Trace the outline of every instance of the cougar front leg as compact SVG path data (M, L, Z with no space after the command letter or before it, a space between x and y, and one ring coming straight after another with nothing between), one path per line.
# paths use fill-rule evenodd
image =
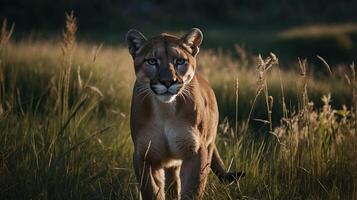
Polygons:
M181 195L182 199L200 199L202 198L208 175L210 168L210 159L209 159L212 154L212 152L205 148L201 147L198 152L188 159L183 161L180 174L181 179L182 189Z
M136 176L141 192L142 199L145 200L150 200L154 199L163 200L165 199L164 182L165 179L164 174L164 170L161 168L156 168L150 164L147 160L144 159L140 156L134 153L133 163Z
M180 177L180 167L171 167L166 169L165 170L165 176L166 198L169 199L180 199L181 186Z

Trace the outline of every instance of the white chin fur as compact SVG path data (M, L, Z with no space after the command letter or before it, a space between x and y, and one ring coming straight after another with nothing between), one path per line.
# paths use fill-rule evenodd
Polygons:
M164 94L166 95L156 95L159 100L160 101L164 103L170 103L174 101L177 95L176 94L174 95Z

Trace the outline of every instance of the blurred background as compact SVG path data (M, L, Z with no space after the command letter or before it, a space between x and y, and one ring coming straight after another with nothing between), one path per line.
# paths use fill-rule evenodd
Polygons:
M69 1L27 0L0 0L0 20L7 18L9 22L16 22L15 38L33 37L42 38L60 36L61 30L64 25L65 13L73 10L77 18L79 27L78 40L95 41L113 44L123 43L125 32L130 28L137 28L149 36L165 31L170 32L180 32L195 27L201 28L205 34L204 48L210 48L228 50L234 49L234 44L239 44L253 54L275 52L283 63L293 59L295 62L297 57L308 58L310 62L315 62L317 53L330 63L341 64L339 63L349 64L356 58L357 52L357 11L357 0L333 0L242 0L238 1L230 0L199 0L195 1L185 0L173 0L169 1L161 0L146 1L142 0L73 0Z

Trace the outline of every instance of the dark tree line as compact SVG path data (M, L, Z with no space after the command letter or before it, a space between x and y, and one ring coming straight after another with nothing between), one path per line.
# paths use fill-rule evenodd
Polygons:
M118 25L124 26L128 24L152 20L157 21L167 22L171 20L178 21L187 21L191 20L206 21L243 21L248 23L271 22L279 20L287 20L305 23L306 22L319 22L332 21L332 22L357 20L357 0L248 0L184 0L153 0L149 1L143 0L53 0L0 0L0 19L7 18L11 21L14 21L24 27L41 28L46 28L57 27L63 23L64 15L66 11L74 10L81 25L90 27L103 24Z

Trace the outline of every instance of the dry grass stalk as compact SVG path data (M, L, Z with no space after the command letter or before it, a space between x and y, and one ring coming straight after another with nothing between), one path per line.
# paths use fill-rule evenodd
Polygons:
M235 95L235 105L236 103L235 108L235 134L238 134L238 119L239 103L239 80L237 76L236 80Z
M350 65L351 75L352 76L348 76L346 73L344 76L347 81L347 83L351 86L352 90L352 105L354 104L354 106L352 106L352 112L354 111L354 133L356 136L357 132L357 77L355 64L354 62Z
M265 60L261 57L261 55L258 56L258 61L259 63L256 68L258 73L257 84L256 94L254 99L250 110L248 116L247 121L246 125L247 123L246 129L248 128L252 113L253 110L257 100L263 89L265 88L265 92L267 97L268 113L269 111L268 95L267 78L267 72L276 64L278 64L278 59L275 54L271 53L270 54ZM271 120L270 123L271 125Z
M6 45L9 41L11 37L15 27L15 24L14 23L12 24L10 29L8 31L7 23L7 19L4 19L2 25L0 39L0 50L2 50Z
M273 132L272 121L272 113L273 101L273 97L269 95L268 85L266 76L264 79L265 91L265 98L266 102L268 119L269 123L269 132L271 133ZM274 53L270 53L270 55L264 62L265 66L267 66L265 70L265 71L272 67L274 63L275 64L278 64L278 60Z
M282 97L282 105L283 119L287 119L288 117L288 110L287 110L285 98L284 87L282 78L280 68L278 68L278 72L279 76L280 86Z
M239 56L240 59L242 60L246 60L248 56L247 54L246 47L244 44L242 45L235 44L234 46L235 50Z
M302 59L298 58L298 62L300 70L300 75L302 76L303 80L303 95L302 104L302 108L305 109L308 104L309 100L308 98L307 83L307 59L300 60Z
M102 43L98 46L94 46L93 51L92 55L93 53L93 57L92 60L94 64L97 58L99 53L103 46L103 43Z
M15 27L14 23L12 24L10 29L8 29L7 23L7 19L4 19L2 25L1 29L0 42L0 115L11 110L12 105L6 100L5 94L6 90L5 83L6 82L4 72L3 66L5 66L6 62L6 49L11 37Z
M357 133L357 77L355 63L353 62L350 66L351 72L352 72L351 76L352 80L351 79L352 83L352 87L353 99L354 107L354 111L355 115L354 113L355 127L354 126L355 130L354 134L356 135Z
M68 106L69 97L70 79L70 75L73 63L72 64L72 59L73 55L76 45L76 36L75 36L77 29L77 23L73 11L69 14L66 13L66 28L64 32L63 33L62 52L64 57L64 67L61 76L60 80L59 89L61 96L61 109L63 119L68 115L69 105Z
M333 74L329 65L326 61L326 60L321 57L322 56L317 55L317 58L322 61L324 65L328 70L331 76L332 78L333 76Z
M270 132L274 131L273 130L272 123L272 111L274 99L273 96L268 96L267 104L268 114L268 119L270 123L269 126L270 124Z
M68 56L66 55L72 56L73 54L73 52L76 46L76 41L77 23L75 16L74 18L74 13L73 10L70 14L66 13L65 32L64 30L63 35L62 52L64 56Z

